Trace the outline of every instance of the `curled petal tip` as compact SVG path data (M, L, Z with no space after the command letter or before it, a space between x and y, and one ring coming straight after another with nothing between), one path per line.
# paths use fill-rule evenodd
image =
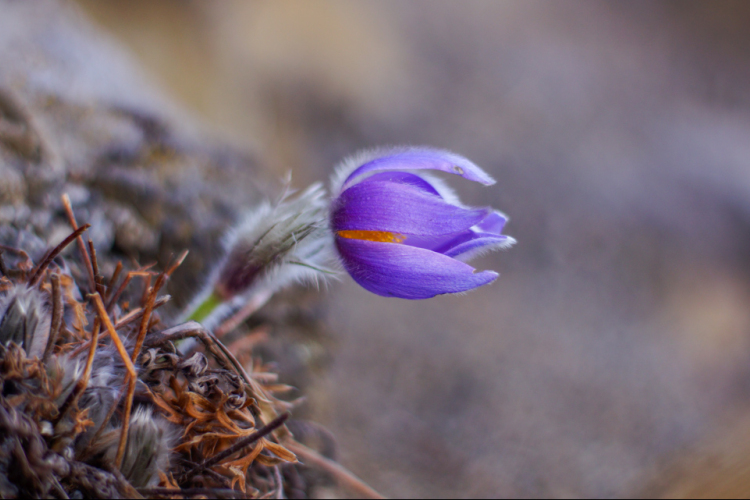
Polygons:
M344 162L340 175L348 174L339 189L343 191L365 175L375 172L394 171L435 170L460 176L466 179L486 185L493 185L496 181L480 167L464 157L446 150L424 147L411 147L374 150L358 154ZM337 182L334 182L334 193L338 190Z

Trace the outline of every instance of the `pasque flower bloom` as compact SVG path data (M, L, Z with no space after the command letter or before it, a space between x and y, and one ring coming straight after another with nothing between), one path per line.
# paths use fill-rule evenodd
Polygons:
M450 189L439 179L430 174L429 170L446 172L486 185L496 182L480 168L464 157L445 151L426 148L397 149L367 151L344 161L333 180L330 222L338 253L345 269L364 288L378 295L411 299L423 299L442 294L464 292L492 282L499 275L492 271L478 272L464 261L490 250L509 247L516 241L501 233L508 217L492 208L471 208L462 205Z

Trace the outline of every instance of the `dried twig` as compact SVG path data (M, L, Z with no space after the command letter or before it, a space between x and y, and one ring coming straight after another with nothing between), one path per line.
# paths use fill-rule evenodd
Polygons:
M102 276L100 275L98 263L97 254L92 240L88 239L88 245L89 253L91 257L92 270L94 277L96 290L100 295L104 296L104 287L102 281Z
M42 361L46 363L57 341L60 331L62 325L63 307L62 297L60 285L60 277L56 274L52 274L50 279L52 292L52 316L49 336L48 341L43 354Z
M115 467L119 469L123 461L127 440L133 402L137 379L135 376L129 376L128 381L128 385L125 404L124 413L117 453L115 461Z
M188 251L183 251L178 257L176 261L164 272L159 275L156 282L150 292L147 300L144 305L144 312L142 318L139 332L132 355L132 360L135 361L141 350L148 328L152 312L155 304L156 296L166 281L171 275L184 261L188 254Z
M69 236L47 254L43 260L32 272L28 282L28 286L31 287L35 285L41 277L44 271L55 258L74 240L80 237L81 234L91 227L90 224L86 224L78 228Z
M150 277L151 273L147 271L147 268L143 268L137 271L131 271L127 273L123 281L114 294L107 305L107 312L110 313L114 306L118 302L120 297L125 290L129 284L133 277Z
M227 478L219 474L211 469L204 469L200 474L211 476L213 480L222 485L226 488L230 488L230 483ZM199 464L183 458L179 461L181 461L183 465L188 466L192 469L199 466Z
M140 302L144 307L147 303L150 295L153 289L151 285L153 275L149 274L146 278L144 284Z
M92 336L87 359L83 375L77 382L73 391L68 397L59 410L59 415L56 422L61 422L70 410L72 408L76 407L78 400L85 390L89 381L99 336L101 322L95 318L92 332Z
M386 498L376 491L339 464L324 457L315 451L294 440L290 439L283 442L284 446L300 458L303 463L315 466L323 470L333 476L341 486L358 495L366 498L377 499Z
M127 438L130 416L137 378L137 372L132 362L107 313L104 305L99 294L95 293L90 296L93 300L100 318L110 335L123 361L128 372L128 390L126 398L124 417L121 429L121 434L115 462L115 466L119 469L124 455Z
M108 300L112 294L112 290L120 274L123 269L123 265L121 261L118 261L115 270L112 275L106 287L106 294L103 298Z
M282 426L291 415L288 413L284 413L273 420L267 425L250 435L241 439L228 448L206 460L201 464L185 474L186 480L206 469L215 465L258 440L264 437L272 432Z
M84 262L84 267L86 268L89 278L90 290L95 292L95 277L93 273L92 266L83 238L79 235L77 238L77 242L81 256ZM62 195L62 201L69 223L73 229L77 231L78 227L70 199L67 193Z
M138 308L131 311L123 317L119 318L115 324L115 328L119 330L131 323L139 319L143 316L143 308ZM166 296L160 297L154 304L152 309L155 310L162 306L171 300L171 296L167 295Z
M125 347L115 329L107 313L103 303L101 297L97 292L88 296L92 299L100 319L110 335L114 344L122 358L129 375L137 378L137 372Z

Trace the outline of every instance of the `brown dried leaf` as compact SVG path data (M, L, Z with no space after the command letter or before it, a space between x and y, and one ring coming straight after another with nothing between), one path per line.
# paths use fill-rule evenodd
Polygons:
M264 448L262 442L258 442L251 452L246 456L236 460L224 464L225 466L237 468L241 470L246 474L248 469L260 454Z
M298 461L296 455L292 452L287 449L283 446L279 444L263 439L263 442L265 449L271 452L278 457L284 461L292 463L296 463Z

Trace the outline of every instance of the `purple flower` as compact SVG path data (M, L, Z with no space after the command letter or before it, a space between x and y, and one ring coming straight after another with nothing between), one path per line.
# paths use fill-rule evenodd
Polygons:
M450 152L424 148L366 151L344 162L333 183L330 222L339 256L345 269L364 288L378 295L411 299L423 299L442 294L464 292L494 281L499 275L492 271L478 272L463 261L490 250L509 247L516 241L501 233L508 217L491 208L472 208L463 206L443 182L425 171L434 170L450 173L486 185L496 182L480 168L465 158Z

